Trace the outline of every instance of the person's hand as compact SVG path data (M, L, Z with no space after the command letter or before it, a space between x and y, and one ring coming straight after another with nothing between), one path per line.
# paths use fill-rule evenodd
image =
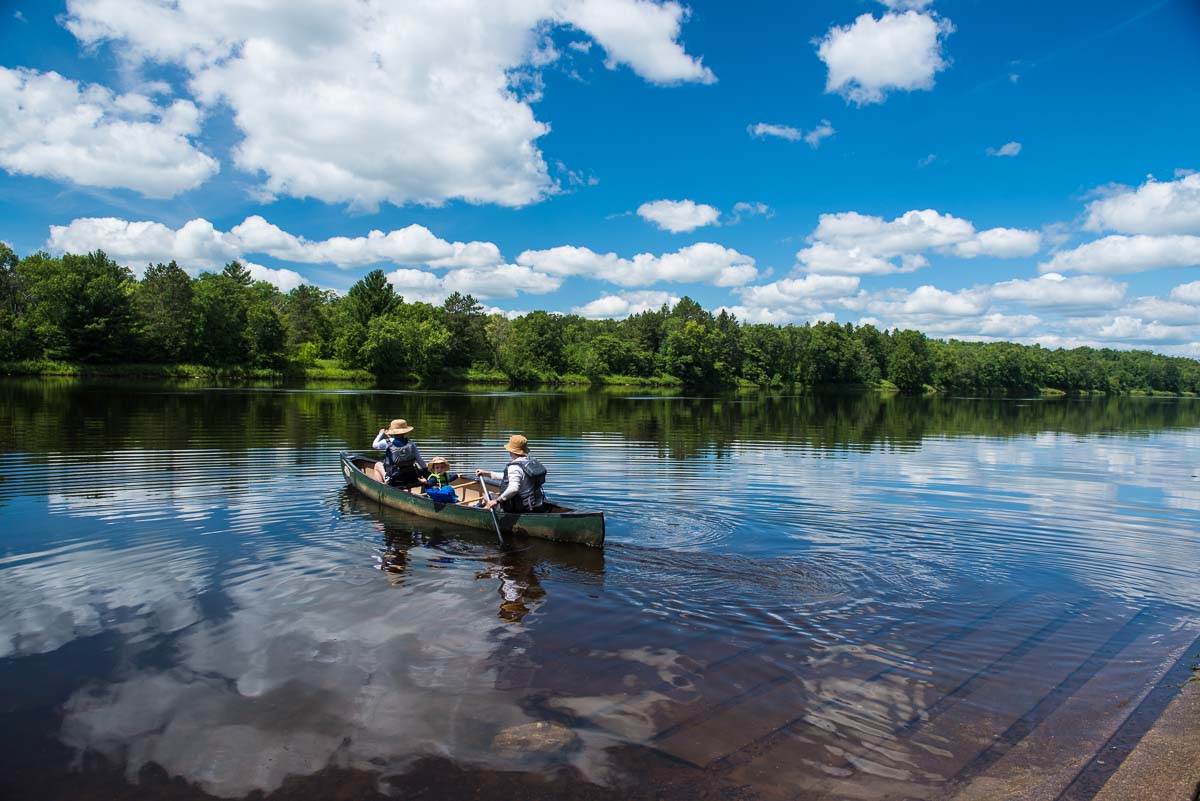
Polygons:
M494 499L489 499L485 504L484 508L488 509L492 508L498 504L498 500Z
M481 469L475 469L475 474L477 477L482 475L485 471Z

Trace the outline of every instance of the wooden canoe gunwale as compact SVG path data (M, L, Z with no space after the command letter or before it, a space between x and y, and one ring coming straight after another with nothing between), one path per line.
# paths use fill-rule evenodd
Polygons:
M423 496L414 495L405 490L382 484L366 472L377 460L343 451L340 458L342 470L347 485L363 495L390 507L428 518L482 530L493 530L492 513L483 509L447 503L436 503ZM517 514L497 511L496 518L503 533L528 536L595 547L603 547L605 532L604 512L570 509L559 506L565 511L557 512ZM494 493L498 488L494 482L487 482Z

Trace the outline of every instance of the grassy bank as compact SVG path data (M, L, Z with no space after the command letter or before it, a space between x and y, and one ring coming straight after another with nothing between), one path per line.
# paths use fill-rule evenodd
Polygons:
M234 367L230 368L195 364L149 364L129 363L107 364L80 364L48 360L25 360L0 363L0 374L14 376L61 376L87 378L116 378L207 379L225 381L276 381L293 380L316 381L342 381L358 383L372 383L375 379L369 372L339 367L331 361L310 366L289 365L281 369Z

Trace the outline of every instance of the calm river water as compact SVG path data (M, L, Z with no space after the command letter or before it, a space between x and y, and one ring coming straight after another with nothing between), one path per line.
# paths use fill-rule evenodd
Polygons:
M0 395L0 798L375 798L985 798L1013 780L1057 798L1086 799L1178 686L1200 636L1200 401L1151 399L1017 400L748 394L716 398L613 392L552 393L246 389L6 380ZM518 540L501 547L492 535L438 525L369 503L344 487L336 455L363 447L393 417L408 418L424 455L446 454L458 469L501 466L508 434L524 432L549 468L552 499L607 512L608 543L604 551ZM568 746L544 751L508 751L492 740L506 728L541 721L570 729Z

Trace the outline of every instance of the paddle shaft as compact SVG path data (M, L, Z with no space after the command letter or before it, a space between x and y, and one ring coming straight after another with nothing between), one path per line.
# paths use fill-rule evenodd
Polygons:
M503 543L503 536L500 529L494 506L488 509L491 514L497 535L501 543ZM485 501L490 502L490 493L482 476L477 476Z

